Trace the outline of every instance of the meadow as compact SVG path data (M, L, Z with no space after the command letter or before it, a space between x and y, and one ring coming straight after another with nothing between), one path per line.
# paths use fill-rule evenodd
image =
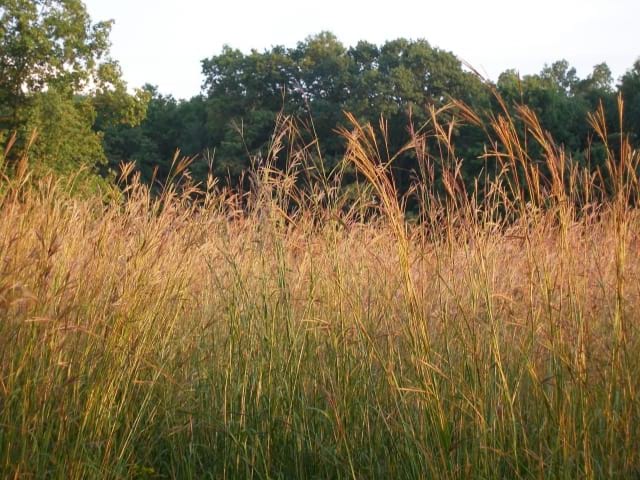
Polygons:
M123 166L119 190L111 195L73 195L73 179L30 178L29 157L23 156L15 176L3 178L0 190L0 471L4 478L632 478L640 477L640 335L640 225L637 151L632 150L623 134L611 141L602 110L590 116L595 141L607 157L602 171L572 161L541 128L534 114L522 106L516 119L505 114L488 121L486 163L495 166L495 175L479 178L473 192L464 187L452 138L456 121L482 122L475 113L459 104L435 112L404 149L413 151L420 167L410 194L416 207L410 215L391 174L395 152L387 152L385 125L361 125L355 119L339 133L348 146L343 163L329 173L316 160L315 145L304 142L293 119L280 117L268 153L256 162L247 191L230 191L211 177L205 186L189 183L188 160L175 160L172 180L158 193L141 184L132 165ZM345 193L339 178L350 169L358 174L357 186Z

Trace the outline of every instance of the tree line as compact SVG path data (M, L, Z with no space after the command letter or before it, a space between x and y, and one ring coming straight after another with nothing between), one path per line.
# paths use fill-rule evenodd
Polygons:
M64 173L76 171L82 166L94 178L109 178L121 162L135 161L144 182L167 180L176 150L195 159L191 166L195 180L204 180L211 168L216 176L235 183L250 166L251 159L266 152L278 116L283 113L297 119L308 138L317 140L317 154L329 170L344 156L345 145L335 130L347 124L344 112L350 112L361 122L377 122L382 116L387 122L391 150L398 150L410 137L410 124L418 128L429 120L429 107L439 108L454 99L490 116L526 103L539 117L543 127L570 153L574 162L589 162L596 169L600 160L591 142L587 115L602 103L608 113L611 136L621 133L615 105L619 94L625 99L625 129L636 147L640 141L640 58L616 83L606 63L597 64L584 79L564 59L545 66L539 74L520 76L514 69L503 72L495 82L483 81L452 53L432 46L427 40L396 39L379 46L365 41L347 48L329 31L312 36L290 48L282 46L246 53L225 45L222 52L202 61L203 86L200 94L184 101L162 94L150 84L132 94L126 88L119 66L109 55L110 22L92 23L81 0L3 0L0 10L0 142L28 145L32 131L39 132L31 153L41 167ZM482 157L487 137L479 126L459 124L452 133L457 155L462 159L462 176L470 185L487 167ZM407 189L416 166L416 156L409 151L398 158L393 166L400 191Z

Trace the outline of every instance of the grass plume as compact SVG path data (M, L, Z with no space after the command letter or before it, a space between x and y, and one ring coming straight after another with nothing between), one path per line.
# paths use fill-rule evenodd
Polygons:
M505 112L488 120L486 161L496 164L496 176L466 192L450 135L458 121L481 122L480 116L459 104L432 113L429 124L415 129L405 149L414 151L420 167L412 195L419 199L420 221L409 222L392 178L394 152L387 151L385 122L376 128L349 117L350 127L340 132L348 146L344 161L357 168L363 197L346 200L338 186L344 165L329 173L314 167L314 145L305 144L291 119L280 118L269 155L256 166L249 193L221 189L213 178L203 187L188 182L188 160L174 160L176 182L154 197L129 166L124 168L125 189L120 199L74 198L63 183L50 178L34 183L4 179L0 194L0 467L5 477L148 478L632 478L640 474L639 336L640 288L638 189L638 155L622 135L619 148L609 145L602 111L595 112L589 120L608 151L607 172L581 171L545 133L532 111L522 106L514 119ZM539 144L542 158L532 158L514 124L523 123L530 141ZM444 196L437 191L432 170L436 163L443 172Z

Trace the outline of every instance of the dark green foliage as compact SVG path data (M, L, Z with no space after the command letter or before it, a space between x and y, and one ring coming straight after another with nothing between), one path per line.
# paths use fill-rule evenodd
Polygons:
M142 91L133 96L128 94L118 64L109 57L109 37L111 22L92 23L84 4L79 0L4 0L0 5L0 144L1 148L17 132L17 142L7 158L10 169L35 131L38 135L31 151L33 172L54 171L58 173L75 175L84 171L96 181L96 167L103 163L105 158L101 143L103 129L107 125L122 123L134 125L144 118L147 98Z
M565 59L548 65L538 74L521 77L513 70L505 71L494 86L505 102L501 104L486 85L451 53L433 47L425 40L396 39L379 46L363 41L348 49L331 33L323 32L298 43L294 48L276 46L262 52L254 50L247 54L226 45L220 54L203 61L203 95L180 101L160 95L152 87L146 90L153 95L147 118L139 128L120 127L107 131L105 142L112 166L123 160L137 160L144 179L166 179L177 148L183 155L192 156L209 153L195 162L193 168L196 179L203 180L210 164L203 158L213 159L212 167L214 175L236 182L249 167L253 159L263 157L268 149L278 113L295 116L306 131L301 133L310 141L317 138L321 158L328 170L340 162L346 148L336 130L346 125L344 112L352 112L359 121L376 123L383 117L387 122L391 151L397 151L410 140L410 126L417 130L430 120L430 109L442 107L452 99L463 102L487 117L507 114L517 117L517 105L527 104L538 116L542 125L576 162L599 168L604 160L598 153L599 145L593 145L587 115L603 102L612 138L620 131L616 114L616 96L620 91L627 100L627 129L634 139L639 127L640 109L640 63L625 75L617 92L607 64L596 65L590 75L581 80ZM481 185L494 169L481 158L486 146L486 134L480 127L463 123L461 117L453 110L446 114L453 120L452 141L467 190L477 182ZM394 160L394 172L399 191L405 193L421 165L413 153L407 153ZM534 159L542 155L542 151L531 141L530 152ZM426 150L437 158L441 156L435 141ZM439 165L434 165L435 182L439 183ZM354 175L346 175L345 180L353 182Z
M207 115L204 98L199 96L187 101L178 101L171 96L162 96L154 86L146 85L143 90L150 99L147 107L146 118L138 125L132 126L121 123L108 126L105 132L104 144L110 168L117 170L121 162L136 162L143 179L146 183L156 180L161 183L168 178L176 149L180 150L182 154L190 156L202 153L208 146L207 129ZM208 171L201 158L192 165L197 176L203 177Z
M620 85L620 91L625 101L626 121L625 130L631 135L633 140L636 145L640 143L640 57L634 64L633 68L631 69L622 77Z
M207 150L216 154L212 169L216 175L236 179L248 168L253 156L266 153L278 113L293 115L308 127L307 140L317 139L320 146L319 152L328 169L336 165L344 155L344 143L334 131L345 124L344 111L352 112L361 120L376 122L382 117L388 120L393 149L398 149L409 140L408 124L413 121L418 127L428 119L428 105L442 106L451 98L461 99L476 107L489 104L488 93L476 76L462 68L462 64L453 54L431 47L427 41L394 40L380 47L363 41L348 49L331 33L324 32L298 43L294 49L277 46L263 52L251 51L248 55L226 46L220 54L203 61L204 89L206 96L178 102L148 89L153 95L147 120L133 133L122 127L106 132L107 149L112 165L124 160L137 160L145 178L151 178L151 165L158 168L158 178L165 177L177 147L185 155L195 155ZM397 169L401 190L408 185L415 162L411 157L399 158ZM482 153L475 135L473 143L461 142L461 148L474 154Z
M299 120L304 140L317 142L315 154L328 171L343 159L346 145L336 131L346 125L344 112L352 112L358 121L376 123L383 117L387 123L390 152L399 151L411 138L411 129L420 129L431 117L430 109L440 108L455 98L487 118L508 114L517 118L517 105L526 104L535 112L544 127L573 160L595 168L602 167L601 145L593 145L587 115L604 103L611 140L621 133L616 111L617 94L625 99L625 129L636 146L640 141L640 60L621 78L617 89L607 64L595 65L592 73L582 80L565 59L546 66L539 74L521 77L513 70L505 71L493 86L505 102L501 103L474 73L470 72L453 53L433 47L425 40L396 39L379 46L363 41L349 48L328 32L316 34L290 48L282 46L246 53L225 45L221 53L202 61L203 93L185 101L162 95L152 85L129 95L117 63L109 57L110 22L92 23L81 0L5 0L0 7L0 143L6 144L13 132L19 132L17 146L25 145L35 129L41 132L33 154L35 170L68 173L84 169L111 178L122 162L135 161L144 181L161 183L168 179L176 153L195 158L190 168L196 180L203 181L209 171L236 184L255 159L265 157L280 112ZM494 171L483 159L487 137L481 127L465 124L454 109L446 113L452 122L451 143L456 149L447 156L460 162L460 173L468 190ZM415 174L422 168L414 154L407 153L397 157L392 167L399 192L406 193ZM442 161L436 140L428 140L427 153ZM528 150L534 160L542 154L533 141ZM438 165L434 165L434 182L441 182ZM346 175L346 182L354 181L354 175Z

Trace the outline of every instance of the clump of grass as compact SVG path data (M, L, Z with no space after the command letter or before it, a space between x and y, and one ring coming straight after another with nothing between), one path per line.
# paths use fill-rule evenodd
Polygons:
M408 222L390 171L396 152L387 152L385 126L361 125L351 116L352 128L341 131L349 148L345 159L359 171L361 198L347 202L339 190L341 167L326 173L313 162L313 145L305 145L291 119L281 118L269 153L252 177L253 190L243 193L220 189L213 178L203 187L194 186L186 176L188 161L175 162L176 182L155 197L126 166L122 199L69 197L66 185L51 179L37 183L4 180L0 201L0 469L6 477L124 478L472 478L630 478L640 473L640 404L638 398L640 286L638 191L638 155L623 137L619 149L608 147L602 112L595 112L590 121L610 153L602 175L580 170L543 130L531 111L523 107L514 119L505 112L485 124L489 139L486 159L496 163L497 176L466 192L450 133L456 121L481 122L478 115L462 105L447 106L448 124L437 110L426 127L415 130L407 148L415 151L422 175L410 193L420 199L420 222ZM520 122L542 148L543 158L531 159L513 123ZM437 193L431 172L439 161L446 195ZM288 158L285 170L274 167Z

